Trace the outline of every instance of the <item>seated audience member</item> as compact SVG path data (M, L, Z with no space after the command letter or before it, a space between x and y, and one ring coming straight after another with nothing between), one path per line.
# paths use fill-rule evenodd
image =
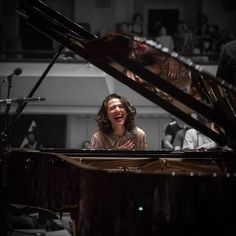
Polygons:
M200 132L193 128L191 128L186 132L183 144L183 148L181 149L201 149L205 150L214 149L218 147L217 143L212 140L203 134L200 133Z
M26 136L27 140L27 143L22 147L26 148L31 149L36 149L40 147L41 147L36 139L34 132L30 131L31 132L28 132Z
M213 24L214 25L209 25L209 30L211 37L212 50L214 53L218 51L216 51L217 49L217 42L219 41L220 33L219 29L219 25Z
M135 125L135 120L136 110L125 97L123 97L117 94L111 94L105 98L96 116L96 120L98 127L98 131L95 133L93 135L90 142L90 147L96 149L146 149L147 146L146 135L144 131Z
M178 130L182 129L181 128L177 121L173 118L171 120L166 127L165 130L163 139L162 148L173 150L174 150L173 142L176 134Z
M210 35L209 28L208 17L206 15L202 14L200 16L198 26L197 24L193 31L194 38L196 42L196 44L201 45L202 45L202 40L209 40L211 37L211 33Z
M174 39L175 45L175 50L180 53L192 53L193 51L193 34L189 28L188 27L188 26L184 21L180 20L177 26L177 31L175 35L175 41Z
M90 149L90 141L88 140L86 140L84 141L83 142L81 146L81 149Z
M162 26L160 29L160 35L155 39L157 43L160 43L163 47L167 47L169 50L173 51L175 46L174 43L174 41L171 35L167 35L167 30L165 26Z
M190 128L190 129L186 131L183 143L183 145L182 149L195 149L208 150L218 148L219 146L217 143L194 128ZM218 132L215 128L214 123L208 121L203 117L199 115L197 115L197 119L203 123L207 125L206 126L212 129L213 131Z
M132 18L132 22L130 30L131 33L136 36L144 36L143 18L143 16L139 13L135 13L137 14L134 14Z
M216 52L221 53L221 52L225 45L226 44L229 42L233 41L235 38L233 34L230 30L226 28L222 28L220 31L219 37L216 43Z
M174 150L180 150L182 149L185 136L186 133L189 128L188 126L185 126L183 127L179 130L177 132L174 139L173 144Z
M119 22L121 23L117 23L116 26L116 32L120 33L129 34L130 34L130 29L128 23L124 22Z

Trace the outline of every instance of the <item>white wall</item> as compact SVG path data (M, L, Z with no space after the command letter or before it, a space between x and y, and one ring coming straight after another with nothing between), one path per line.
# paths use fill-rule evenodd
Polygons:
M29 103L24 111L24 114L67 114L67 135L66 139L67 147L77 148L81 146L82 142L91 138L91 136L96 130L95 116L103 100L109 93L114 92L118 93L128 98L131 103L137 108L137 126L145 130L148 138L149 148L153 149L160 148L160 145L165 125L172 116L162 109L123 84L107 76L104 72L89 64L85 63L55 63L53 67L39 87L34 97L41 96L47 99L43 102L35 102ZM15 68L20 67L23 71L21 75L12 79L12 83L11 98L27 97L29 93L42 74L48 64L46 63L6 63L0 63L0 81L13 72ZM7 90L7 83L3 83L1 87L1 99L6 98ZM204 69L215 75L216 66L205 66Z
M26 112L31 113L48 113L93 114L95 113L98 106L100 106L104 98L109 94L113 92L116 92L126 96L136 106L142 111L142 114L157 114L164 112L155 105L120 82L115 80L91 64L85 63L55 63L53 67L47 75L37 90L35 96L45 97L46 101L40 104L33 103L28 105ZM19 77L15 77L12 81L11 97L27 97L30 92L48 65L47 63L0 63L1 73L1 78L3 79L14 71L17 66L21 68L23 72ZM8 85L7 83L2 83L2 97L6 99Z

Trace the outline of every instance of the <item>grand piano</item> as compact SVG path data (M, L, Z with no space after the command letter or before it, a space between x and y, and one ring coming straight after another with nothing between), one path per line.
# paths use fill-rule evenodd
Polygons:
M161 107L215 141L220 146L216 149L207 151L195 150L176 151L160 150L93 150L46 148L33 151L9 148L1 139L2 151L2 162L7 175L1 177L2 187L2 193L7 196L7 204L21 204L45 208L57 212L69 211L75 223L76 235L90 236L111 235L235 235L236 189L236 115L236 89L225 81L212 75L205 71L191 60L171 51L152 41L145 38L114 32L100 38L90 33L74 22L52 9L41 0L18 0L16 10L26 23L58 42L61 46L49 66L51 67L64 47L68 48L157 105ZM9 134L27 102L20 104L9 124L4 131L5 137ZM202 120L206 120L214 125L217 130L211 130ZM199 120L192 114L200 114L204 119ZM27 97L32 97L37 87Z

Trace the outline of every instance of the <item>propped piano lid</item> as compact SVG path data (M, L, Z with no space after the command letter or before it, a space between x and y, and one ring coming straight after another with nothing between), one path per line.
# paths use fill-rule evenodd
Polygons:
M167 48L164 48L153 41L127 35L114 33L108 35L101 39L88 32L80 26L59 13L50 8L44 2L37 0L17 0L17 11L25 20L30 25L73 51L113 77L126 85L154 103L166 110L209 137L222 146L227 145L235 150L236 146L236 88L220 79L215 77L203 70L200 66L195 64L189 59L181 56L174 52L169 52ZM198 120L194 114L198 114Z

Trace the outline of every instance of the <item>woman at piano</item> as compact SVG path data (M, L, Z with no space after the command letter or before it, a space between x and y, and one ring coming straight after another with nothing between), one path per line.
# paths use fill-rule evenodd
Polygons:
M98 127L98 131L93 134L91 138L90 144L90 148L95 149L124 149L128 150L134 149L138 149L138 150L147 148L147 141L145 132L140 128L135 125L135 121L136 109L130 103L126 98L114 93L107 96L104 100L96 116L96 122Z

